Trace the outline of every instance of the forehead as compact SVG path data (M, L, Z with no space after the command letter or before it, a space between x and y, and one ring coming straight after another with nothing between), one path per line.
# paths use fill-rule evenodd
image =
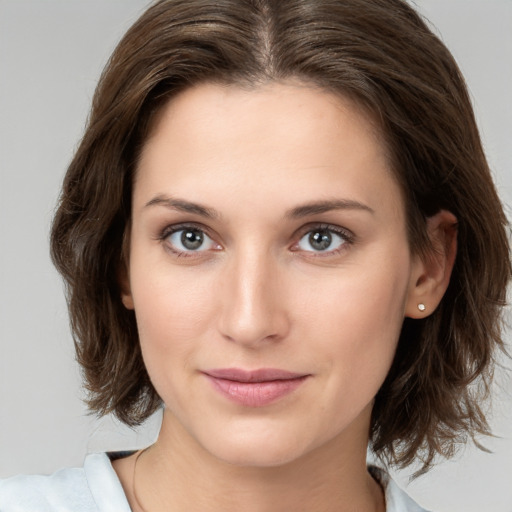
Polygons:
M292 120L287 129L294 125L294 131L317 118L330 119L341 116L349 118L384 150L387 150L382 128L373 112L356 99L329 91L313 83L296 79L280 82L270 82L262 85L240 84L226 84L214 82L205 82L185 89L173 96L157 110L152 120L146 143L152 139L163 123L169 125L172 119L177 123L183 123L179 129L184 135L192 133L199 136L201 129L239 127L251 116L253 134L266 132L269 125L279 122L283 125L285 118ZM208 138L212 137L216 132L209 131ZM294 122L300 117L302 122L298 125Z
M203 84L187 89L169 101L161 110L141 154L135 187L135 203L152 194L173 194L177 189L192 199L207 192L212 196L222 188L234 191L242 197L246 186L253 187L248 193L254 199L258 190L269 195L266 200L306 202L312 194L323 200L332 193L355 195L354 199L363 201L387 187L399 202L398 192L384 144L376 123L366 110L351 100L302 83L273 83L255 88L245 88L215 84Z

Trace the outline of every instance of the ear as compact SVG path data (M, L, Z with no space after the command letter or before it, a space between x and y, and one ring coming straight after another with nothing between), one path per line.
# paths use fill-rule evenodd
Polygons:
M121 255L120 262L117 273L117 280L120 290L121 300L126 309L134 310L134 304L131 290L131 286L129 272L130 248L130 243L131 221L129 221L125 227L122 240Z
M412 318L424 318L433 312L439 304L445 292L448 287L457 251L457 219L452 213L445 210L442 210L435 215L427 219L427 230L431 245L431 249L424 254L415 256L413 262L408 297L406 303L405 316Z
M132 295L128 269L126 263L123 261L120 265L117 278L120 289L121 295L121 300L126 309L133 310L134 308L134 304Z

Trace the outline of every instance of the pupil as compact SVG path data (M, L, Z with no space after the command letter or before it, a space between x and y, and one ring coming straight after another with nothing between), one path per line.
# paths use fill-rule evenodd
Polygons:
M326 230L312 232L309 237L309 241L312 247L317 250L322 251L327 249L331 245L332 241L332 236L330 232Z
M198 249L202 245L203 241L203 232L196 230L188 230L182 232L181 238L181 242L186 249L193 250Z

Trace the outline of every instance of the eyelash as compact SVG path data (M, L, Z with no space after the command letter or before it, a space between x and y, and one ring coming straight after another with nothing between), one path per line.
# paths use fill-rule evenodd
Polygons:
M164 248L178 257L188 258L186 257L195 257L200 252L205 252L203 251L181 251L173 247L168 241L169 237L177 232L189 230L198 231L206 235L209 239L213 240L213 237L209 235L208 230L202 225L191 223L187 223L183 224L178 224L165 227L157 238L166 247Z
M298 246L304 237L309 233L313 233L316 231L324 231L340 237L343 241L340 247L333 250L319 251L302 251L303 252L309 253L309 257L325 257L334 256L339 254L355 243L355 237L353 233L345 228L330 224L321 223L307 225L300 229L294 237L297 241L293 243L290 249L293 252L302 252ZM205 227L201 225L192 223L170 225L164 228L157 238L161 243L165 244L165 248L178 257L197 257L197 254L205 251L181 251L175 248L168 242L168 238L175 233L182 231L191 230L199 231L205 235L211 240L214 240Z
M355 243L355 235L347 229L334 225L322 223L318 224L311 224L303 227L299 232L298 241L294 243L291 250L294 252L300 252L299 244L306 235L316 232L323 231L339 236L343 241L339 248L333 250L319 251L303 251L309 253L309 257L326 257L335 256L348 249L348 247Z

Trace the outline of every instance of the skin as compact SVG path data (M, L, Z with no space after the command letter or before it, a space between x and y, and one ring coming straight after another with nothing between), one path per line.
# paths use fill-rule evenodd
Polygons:
M404 316L423 317L436 307L447 285L455 251L455 241L448 228L454 217L444 211L429 220L429 232L440 252L425 261L411 253L406 235L406 222L401 192L390 170L385 148L368 114L347 99L298 83L279 83L251 89L205 84L186 90L164 107L143 151L134 185L129 260L122 282L124 305L135 310L144 360L153 384L166 405L160 439L138 459L134 493L134 456L114 463L133 509L189 511L385 511L382 490L368 474L365 461L372 402L390 367ZM217 391L203 372L212 368L279 368L307 376L295 391L264 407L249 407L229 400ZM202 246L191 251L181 244L181 229L199 229L204 235ZM309 237L320 229L320 235L331 237L327 249L319 250ZM418 311L419 301L428 305L427 312Z

